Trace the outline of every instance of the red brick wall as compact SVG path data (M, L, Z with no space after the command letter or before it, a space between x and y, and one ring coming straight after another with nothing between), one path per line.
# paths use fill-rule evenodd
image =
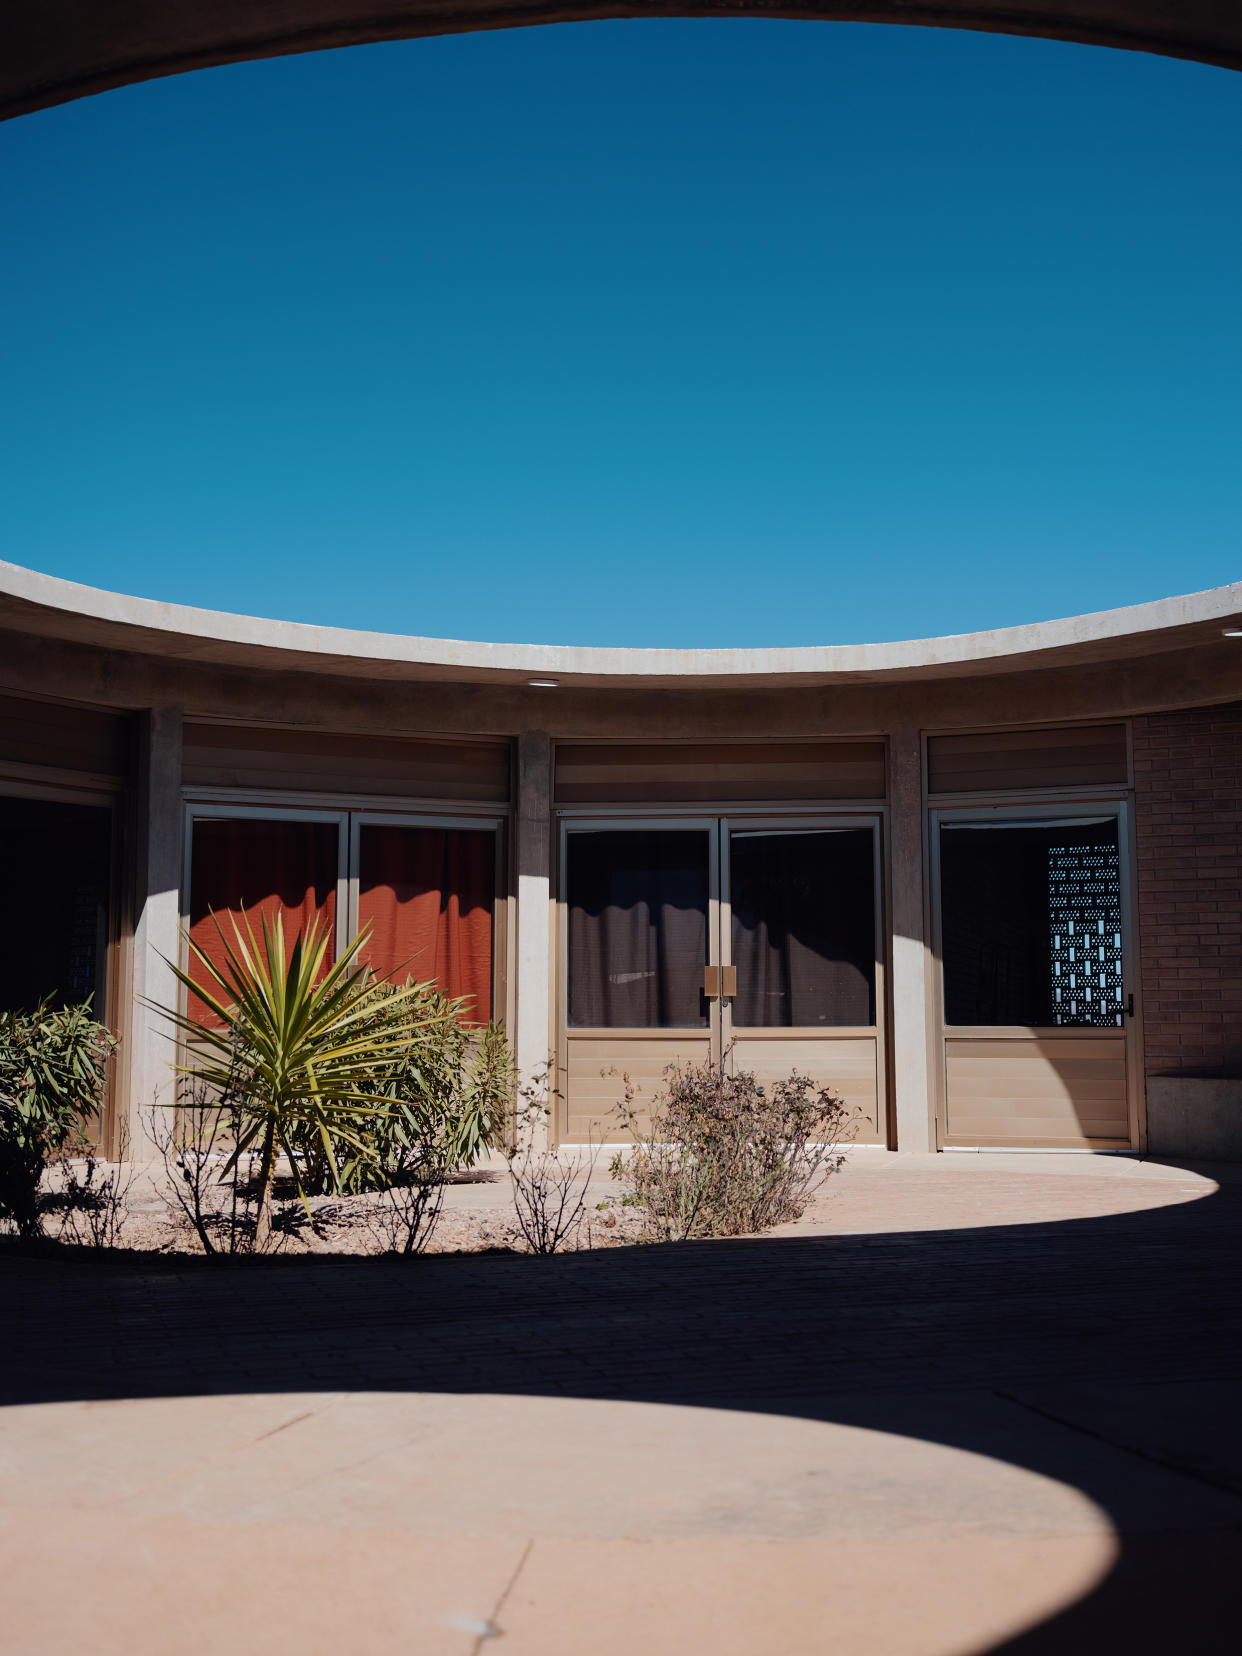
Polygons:
M1242 1075L1242 703L1138 718L1133 721L1139 926L1147 1074Z

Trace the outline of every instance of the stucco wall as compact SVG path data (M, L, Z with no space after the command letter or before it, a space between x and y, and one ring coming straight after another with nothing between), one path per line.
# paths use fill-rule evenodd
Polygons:
M1135 719L1133 726L1140 940L1147 1075L1242 1077L1242 701L1216 707L1149 715Z

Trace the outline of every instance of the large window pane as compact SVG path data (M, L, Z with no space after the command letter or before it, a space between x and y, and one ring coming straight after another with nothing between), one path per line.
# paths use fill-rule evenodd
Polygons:
M493 933L496 843L493 831L420 826L376 825L360 829L359 928L371 932L365 955L381 974L434 982L445 995L465 998L464 1019L485 1023L492 1015Z
M225 939L233 940L232 921L245 911L257 934L262 916L283 919L286 938L290 940L316 915L330 928L335 927L339 832L335 823L246 819L199 819L193 822L191 856L190 937L214 964L223 958L223 946L212 914L219 920ZM205 1024L214 1021L202 1003L192 995L189 1014ZM191 957L190 974L198 981L205 981L202 967Z
M942 929L946 1022L953 1025L1118 1026L1123 1018L1122 950L1119 857L1116 819L1100 821L1001 825L945 824L941 832Z
M625 830L571 833L568 837L568 1020L571 1027L700 1028L708 1024L708 1007L703 995L703 968L708 959L707 925L709 886L708 835L703 831Z
M736 831L730 835L730 898L732 910L732 958L737 970L737 992L732 1005L736 1027L792 1027L872 1026L875 1021L875 925L874 846L871 828L836 831Z
M48 995L58 1005L79 1003L92 996L96 1017L106 1018L105 978L108 934L111 855L111 814L108 808L0 796L0 853L5 881L5 905L10 945L0 952L0 1010L30 1009Z

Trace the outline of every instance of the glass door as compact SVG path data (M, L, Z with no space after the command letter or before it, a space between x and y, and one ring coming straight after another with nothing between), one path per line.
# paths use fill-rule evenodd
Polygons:
M1128 1148L1137 1140L1131 1053L1134 1002L1125 862L1124 806L1079 813L943 813L938 824L938 951L941 961L945 1053L943 1144L978 1146Z
M564 824L562 844L562 975L565 1003L562 1073L565 1098L562 1126L568 1141L615 1141L624 1136L615 1110L628 1074L640 1108L657 1088L666 1066L678 1059L720 1058L720 999L706 995L707 968L719 966L718 830L716 820L695 822L658 820Z
M854 1113L852 1142L884 1143L882 1059L877 1003L882 954L879 921L878 823L854 820L845 824L727 820L722 824L724 904L722 914L725 998L722 1007L722 1044L733 1066L772 1079L797 1071L835 1089Z
M882 1044L876 1004L882 1004L877 819L787 821L713 818L563 823L561 860L563 1021L561 1046L562 1136L570 1142L621 1137L616 1107L628 1075L641 1109L673 1060L727 1062L771 1079L795 1069L835 1088L855 1112L855 1142L884 1142Z

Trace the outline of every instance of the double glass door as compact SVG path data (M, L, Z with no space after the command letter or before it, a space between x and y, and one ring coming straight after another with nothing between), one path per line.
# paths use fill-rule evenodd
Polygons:
M878 903L878 822L874 817L774 819L712 817L563 822L561 851L561 1136L569 1142L620 1137L615 1111L628 1075L641 1107L658 1087L665 1067L676 1060L711 1061L774 1079L795 1069L833 1086L856 1111L855 1141L881 1142L884 1118L877 1002L882 1000Z

